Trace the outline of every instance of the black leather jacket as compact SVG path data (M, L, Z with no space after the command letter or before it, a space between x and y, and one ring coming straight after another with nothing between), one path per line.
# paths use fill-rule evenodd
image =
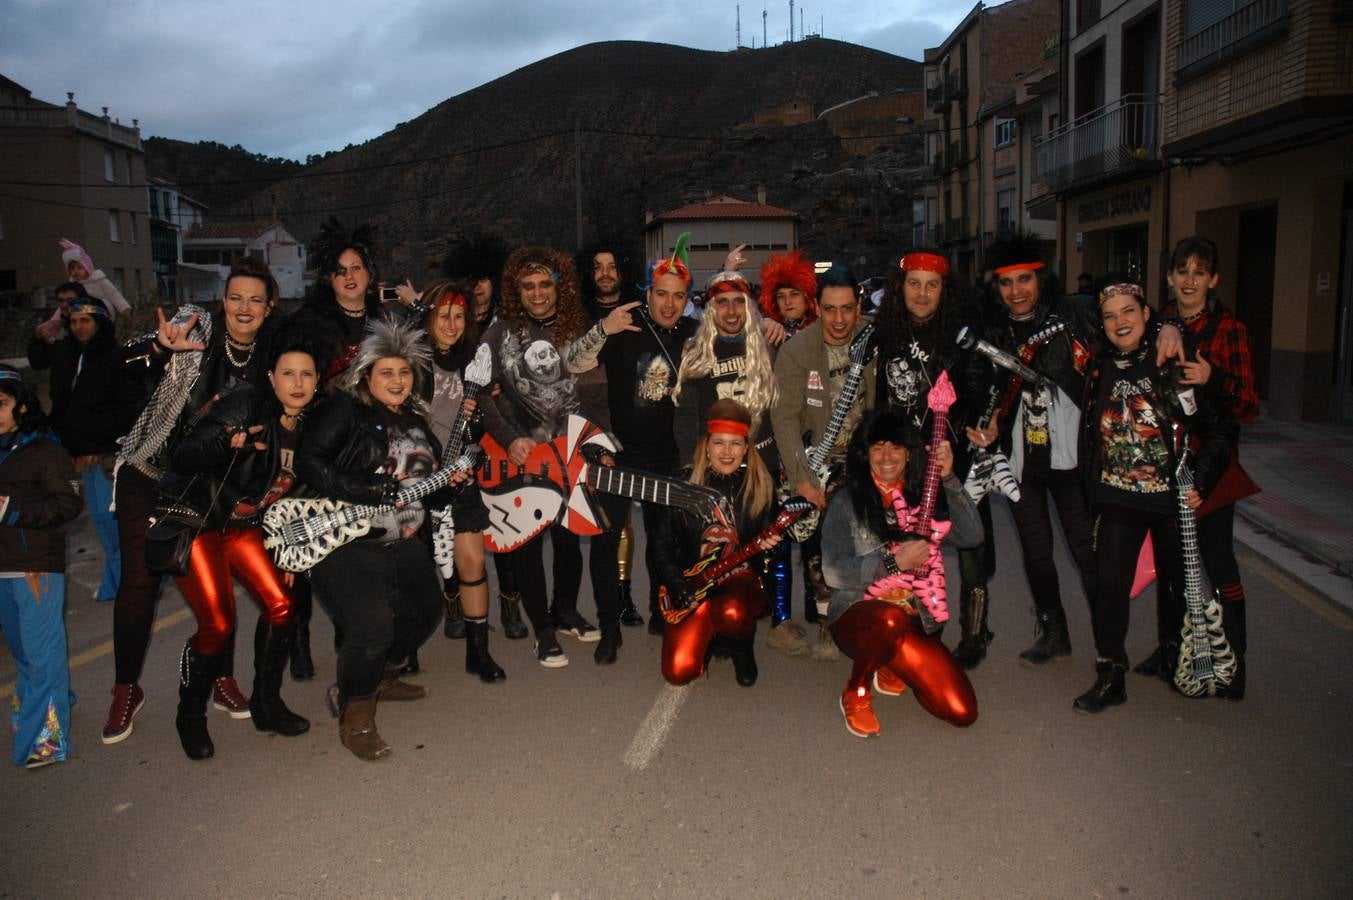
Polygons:
M230 520L237 503L243 501L256 506L270 489L281 470L281 406L271 389L248 386L232 392L211 405L206 412L192 420L170 450L170 468L160 482L159 490L162 501L169 503L179 501L196 512L206 514L205 529L214 529L251 524L247 521ZM234 431L262 424L262 431L247 438L244 448L236 451L230 445ZM255 443L265 444L265 450L255 450Z
M683 571L700 559L703 534L709 523L692 516L675 507L662 509L654 535L650 536L653 566L660 583L666 586L679 605L685 605L693 595L683 576ZM728 497L738 513L737 496L745 478L745 467L725 478L710 471L707 485ZM773 502L758 516L748 521L738 520L737 525L739 541L744 543L754 537L771 522L778 511L777 505ZM763 580L769 590L773 590L773 577L766 572L765 553L759 562L755 557L749 565ZM689 478L689 470L680 477Z
M1075 402L1081 401L1091 356L1102 338L1101 318L1095 301L1080 295L1056 297L1050 302L1040 302L1035 308L1032 330L1034 334L1060 319L1069 325L1038 350L1030 367L1051 380ZM1016 338L1013 320L1007 315L1000 317L990 326L988 340L1016 357L1022 342ZM1009 375L1003 368L995 371L998 384L1008 383ZM1008 435L1015 416L1009 414L1002 423L1002 432Z
M305 433L297 452L296 471L302 492L308 496L328 497L354 503L371 503L387 501L393 497L398 483L393 476L376 473L389 451L387 436L374 408L363 403L345 391L336 391L322 400L307 419Z

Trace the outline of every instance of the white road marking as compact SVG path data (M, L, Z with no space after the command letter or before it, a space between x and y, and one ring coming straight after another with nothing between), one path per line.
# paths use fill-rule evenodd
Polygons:
M624 764L639 771L646 769L659 752L682 707L693 688L693 684L681 687L665 685L662 693L658 696L623 757Z

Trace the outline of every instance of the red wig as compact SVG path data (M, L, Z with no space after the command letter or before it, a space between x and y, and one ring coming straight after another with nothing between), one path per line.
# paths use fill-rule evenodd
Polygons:
M801 251L795 250L786 254L770 257L761 268L761 287L759 304L764 316L782 324L784 320L775 299L776 290L783 287L797 288L805 295L806 311L803 324L807 326L818 319L817 286L813 263L804 258Z

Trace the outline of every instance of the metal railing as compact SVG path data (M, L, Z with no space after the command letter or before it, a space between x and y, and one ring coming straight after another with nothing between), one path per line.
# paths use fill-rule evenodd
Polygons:
M1076 34L1083 32L1098 21L1101 17L1101 0L1079 0L1077 7Z
M1052 131L1035 143L1038 177L1056 190L1155 162L1160 158L1161 126L1161 94L1129 94Z
M926 103L933 111L940 111L946 106L948 101L946 95L944 84L939 84L926 88Z
M1226 58L1246 44L1247 40L1259 36L1288 17L1288 0L1255 0L1232 14L1182 40L1177 48L1176 72L1196 65Z
M949 100L959 99L966 95L967 84L966 83L966 73L961 69L948 72L945 81L946 94Z
M0 107L0 126L57 127L70 127L137 150L141 149L141 138L138 130L80 110L72 110L67 107L15 106Z

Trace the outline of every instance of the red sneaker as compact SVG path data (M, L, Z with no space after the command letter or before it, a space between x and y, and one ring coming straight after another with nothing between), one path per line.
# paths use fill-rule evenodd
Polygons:
M226 712L233 718L238 719L247 719L251 718L248 699L242 693L236 679L232 676L222 676L215 680L212 698L213 707Z
M110 745L123 741L132 734L134 717L144 704L144 694L139 684L115 684L112 690L113 699L108 712L108 717L102 731L102 743Z
M906 683L887 666L882 666L873 674L873 687L875 692L887 696L899 696L906 690Z
M856 689L847 689L839 699L847 730L855 736L865 738L876 736L881 732L881 726L872 709L872 695L867 687L862 686Z

